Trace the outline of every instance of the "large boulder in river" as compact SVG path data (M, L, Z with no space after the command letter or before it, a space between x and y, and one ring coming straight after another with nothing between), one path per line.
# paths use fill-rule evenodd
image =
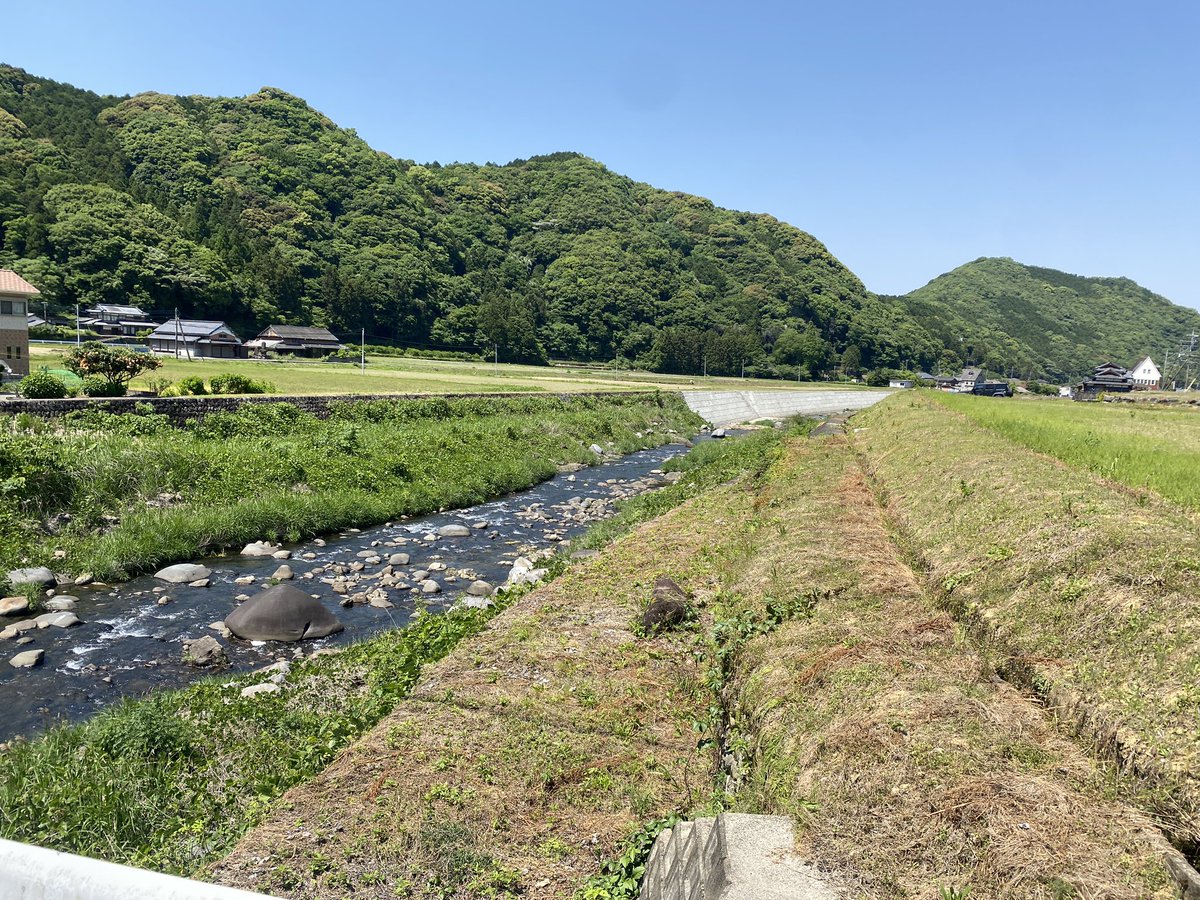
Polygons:
M155 578L169 583L186 584L208 578L212 574L210 569L202 565L189 563L181 563L164 568L155 573Z
M344 626L320 601L289 584L278 584L249 599L226 617L225 624L236 637L249 640L297 641L323 637L343 630Z
M272 543L264 540L265 541L257 541L246 545L241 552L241 556L254 557L272 557L276 553L282 550L281 545Z
M54 587L57 583L57 578L51 570L45 567L18 568L8 572L8 582L14 586L25 584L32 584L41 587Z

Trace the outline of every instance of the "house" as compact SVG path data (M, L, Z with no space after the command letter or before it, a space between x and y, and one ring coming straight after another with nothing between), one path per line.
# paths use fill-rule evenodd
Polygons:
M942 375L937 375L933 380L936 387L941 390L948 391L954 391L957 380L954 376Z
M1162 375L1152 358L1148 356L1133 367L1128 373L1133 381L1134 389L1156 390L1160 387Z
M29 327L28 322L29 302L41 293L12 270L0 269L0 353L0 372L13 375L29 375Z
M148 338L151 352L172 355L179 357L235 359L246 356L241 340L224 322L197 320L171 319L157 327Z
M964 367L963 369L955 379L955 389L959 391L968 393L972 392L977 382L985 380L985 374L982 368L978 367Z
M906 379L890 379L888 386L892 388L912 388L914 383L912 380Z
M310 357L321 356L342 349L343 345L327 328L319 327L280 325L272 325L263 330L254 338L246 342L245 347L257 353L264 352L288 353Z
M151 330L158 327L159 323L153 321L149 315L137 307L112 304L100 304L85 311L87 317L81 317L79 325L103 334L133 336L140 331Z
M1133 390L1134 385L1133 380L1126 369L1115 363L1107 362L1096 367L1092 376L1083 380L1076 392L1077 399L1094 399L1099 393L1128 392Z

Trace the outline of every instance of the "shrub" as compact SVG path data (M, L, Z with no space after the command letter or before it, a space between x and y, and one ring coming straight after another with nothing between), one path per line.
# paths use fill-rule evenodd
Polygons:
M199 376L188 376L179 380L175 385L175 389L180 396L189 395L194 395L199 396L208 394L203 378Z
M155 377L146 379L146 387L156 395L161 395L173 384L169 378L159 377Z
M67 397L68 389L62 380L47 372L36 372L27 376L20 381L17 387L20 395L28 399L61 399Z
M69 351L64 361L66 368L83 378L98 375L113 383L124 385L143 372L155 370L163 366L161 360L143 352L96 342L88 342Z
M118 397L125 396L127 389L124 384L111 381L100 375L89 375L84 378L81 390L84 396L97 398L102 397Z
M244 375L232 373L224 373L213 376L209 381L212 394L261 394L274 392L275 387L272 383L265 381L256 381Z

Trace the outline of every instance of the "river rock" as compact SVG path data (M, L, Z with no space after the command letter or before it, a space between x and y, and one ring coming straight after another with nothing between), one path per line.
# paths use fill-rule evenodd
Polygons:
M74 579L74 586L85 586L92 583L94 579L93 573L86 572L81 574Z
M588 449L592 453L598 456L602 456L604 453L604 449L597 444L593 443Z
M16 615L27 612L29 606L28 599L22 596L13 596L0 599L0 616Z
M36 649L19 653L13 656L9 661L10 666L17 668L32 668L41 664L44 658L44 650L40 649Z
M464 537L471 535L471 530L468 526L460 524L450 524L439 527L437 534L441 537Z
M420 589L423 594L436 594L441 592L442 588L437 582L431 579L426 579L420 582Z
M248 600L226 617L225 624L236 637L248 640L296 641L323 637L343 630L344 625L317 600L292 585L280 584L269 588Z
M476 580L468 587L466 592L470 595L476 597L490 597L494 590L492 585L485 581L481 580Z
M81 621L73 612L50 612L39 616L34 620L38 628L58 627L67 628L81 623Z
M282 549L279 544L275 544L265 541L258 541L246 545L241 551L241 555L249 557L267 557L271 556Z
M51 570L45 567L30 567L11 570L8 574L8 582L14 586L22 584L32 584L42 587L54 587L57 583L57 578Z
M211 579L206 577L189 582L189 587L198 588L208 588L211 584Z
M215 631L225 639L229 639L233 635L223 621L217 621L208 626L210 629Z
M278 567L271 577L276 580L291 580L294 578L294 574L290 566L283 564Z
M249 698L265 694L274 694L279 693L281 689L277 683L266 682L245 687L241 690L240 694L242 697Z
M393 566L401 566L408 565L410 561L410 555L406 553L395 553L390 555L388 563Z
M290 559L292 555L291 551L281 549L275 551L270 555L277 560L286 560Z
M370 592L366 595L366 599L370 606L377 608L392 608L394 605L388 598L387 592L382 589L377 589Z
M74 610L78 601L76 597L65 595L59 595L47 601L44 605L48 611L65 612Z
M214 637L206 635L184 644L183 661L189 665L197 667L207 667L221 665L228 661L222 646Z
M715 439L722 439L726 437L728 432L723 428L717 428L711 432L711 437Z
M244 586L252 584L256 581L256 577L253 575L243 575L234 579L234 584L241 586Z
M663 576L656 580L653 592L653 600L642 616L642 625L646 634L653 634L673 627L683 622L687 615L688 594L669 577Z
M155 578L170 583L185 584L207 578L211 575L211 570L203 565L188 563L181 563L164 568L155 573Z

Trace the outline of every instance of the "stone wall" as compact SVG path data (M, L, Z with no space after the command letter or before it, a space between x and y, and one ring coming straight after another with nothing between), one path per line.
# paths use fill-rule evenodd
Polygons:
M604 396L645 399L656 396L656 392L595 392L572 394L550 394L538 392L512 393L408 394L382 394L372 395L356 394L301 396L270 395L266 396L134 397L101 399L77 398L57 400L38 400L10 399L0 400L0 415L30 414L41 418L52 419L73 411L88 409L99 409L114 413L134 413L140 405L155 413L167 415L173 424L181 425L190 419L202 419L211 413L234 411L246 404L257 405L289 403L321 419L328 418L332 404L342 402L361 402L379 400L403 400L477 398L600 397Z

